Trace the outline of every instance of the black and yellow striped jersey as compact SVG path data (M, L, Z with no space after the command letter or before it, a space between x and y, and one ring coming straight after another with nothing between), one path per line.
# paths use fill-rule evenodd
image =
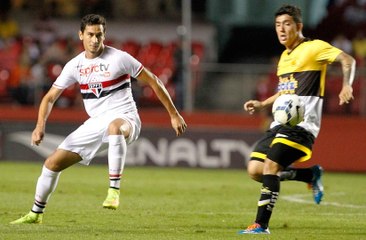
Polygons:
M326 42L321 40L309 40L307 39L289 53L286 49L282 54L278 63L277 74L279 78L278 91L282 94L298 94L305 105L305 120L298 125L301 126L308 130L316 137L318 136L320 128L323 102L323 98L325 90L325 80L327 65L332 63L342 51ZM271 126L279 125L275 122Z

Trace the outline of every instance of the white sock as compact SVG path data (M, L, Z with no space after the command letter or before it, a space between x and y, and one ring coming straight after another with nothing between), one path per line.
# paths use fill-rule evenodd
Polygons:
M120 186L121 178L125 162L127 147L126 141L124 136L122 135L110 135L109 137L108 158L109 172L110 188L120 189Z
M61 172L55 172L48 169L44 166L43 166L41 175L38 179L36 187L35 200L34 204L32 208L32 211L37 213L41 213L43 212L51 194L55 189L57 185L59 177Z

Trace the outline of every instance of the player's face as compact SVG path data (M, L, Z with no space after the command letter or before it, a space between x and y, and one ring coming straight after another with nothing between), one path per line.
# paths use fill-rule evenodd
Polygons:
M296 23L291 16L285 14L277 17L276 20L275 24L277 36L280 43L286 47L287 49L292 50L298 44L298 40L301 38L302 34L301 32L302 28L302 24L300 23Z
M83 46L85 50L87 59L88 58L94 58L100 55L103 50L104 46L103 42L104 42L105 38L104 29L103 25L87 25L85 28L84 32L79 31L79 37L83 42Z

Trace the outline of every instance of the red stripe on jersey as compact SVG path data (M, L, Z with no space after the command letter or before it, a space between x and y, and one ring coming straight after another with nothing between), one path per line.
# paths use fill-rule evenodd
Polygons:
M129 74L124 74L126 75L123 75L116 79L107 81L101 82L103 88L105 88L111 86L112 86L121 82L125 80L130 78ZM83 90L88 90L89 88L89 84L80 84L80 89Z

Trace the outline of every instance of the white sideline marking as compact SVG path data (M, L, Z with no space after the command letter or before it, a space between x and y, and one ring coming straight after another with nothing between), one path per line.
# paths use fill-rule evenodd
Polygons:
M311 204L316 204L312 201L303 199L308 197L308 194L294 194L296 195L292 195L282 196L281 199L283 199L287 201L300 203ZM362 209L366 208L366 206L362 205L346 204L335 202L331 202L323 201L319 204L322 205L324 205L340 207L349 208ZM335 194L331 194L334 195L344 195L344 193L337 193Z

